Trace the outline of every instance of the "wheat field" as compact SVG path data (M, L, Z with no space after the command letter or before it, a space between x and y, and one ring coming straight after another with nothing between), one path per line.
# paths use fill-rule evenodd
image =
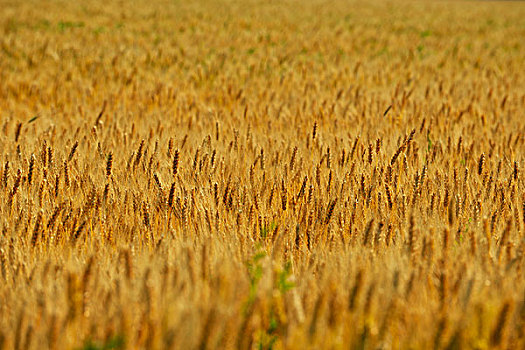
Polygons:
M0 349L525 349L525 6L514 2L294 1L66 1L0 1Z

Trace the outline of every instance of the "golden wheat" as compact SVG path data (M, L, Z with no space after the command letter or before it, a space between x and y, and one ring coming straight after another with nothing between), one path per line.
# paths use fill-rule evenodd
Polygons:
M337 348L394 349L525 348L525 184L522 171L525 160L524 8L516 3L450 3L387 1L194 1L190 2L136 1L129 3L0 0L0 246L0 349L332 349Z

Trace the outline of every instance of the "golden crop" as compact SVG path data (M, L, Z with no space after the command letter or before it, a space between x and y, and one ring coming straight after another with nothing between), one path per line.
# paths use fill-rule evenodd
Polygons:
M517 3L362 1L157 1L0 1L0 349L525 349L525 7Z

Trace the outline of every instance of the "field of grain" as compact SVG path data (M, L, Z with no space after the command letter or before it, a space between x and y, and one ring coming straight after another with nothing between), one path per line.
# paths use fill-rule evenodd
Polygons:
M0 349L525 349L525 5L510 2L292 1L35 1L0 1Z

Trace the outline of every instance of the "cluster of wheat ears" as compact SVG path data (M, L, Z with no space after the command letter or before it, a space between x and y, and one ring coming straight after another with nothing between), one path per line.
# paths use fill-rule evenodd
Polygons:
M525 8L515 3L350 2L336 1L200 1L191 2L139 1L128 3L0 0L0 349L454 349L525 348L525 46Z

